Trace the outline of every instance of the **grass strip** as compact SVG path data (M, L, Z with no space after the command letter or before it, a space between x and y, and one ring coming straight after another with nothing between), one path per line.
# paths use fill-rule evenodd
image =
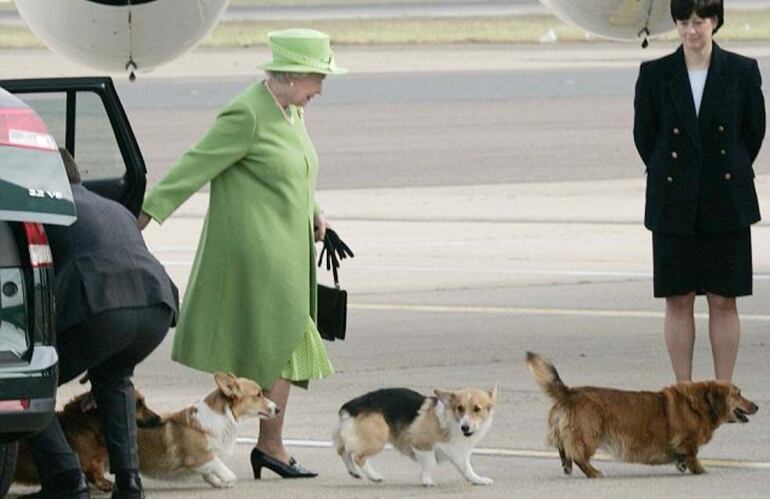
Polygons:
M242 21L221 23L205 41L203 45L215 47L245 47L265 44L268 31L290 27L311 27L329 33L336 44L433 44L456 43L528 43L537 42L551 29L559 41L573 42L603 40L565 23L551 15L456 18L410 18L298 21ZM744 41L770 40L770 9L765 10L727 11L725 24L717 35L717 40ZM664 35L662 39L676 39L677 35L673 32Z
M24 26L0 26L0 48L37 48L45 46L29 29Z
M455 18L410 18L300 21L244 21L220 22L216 29L204 40L203 45L210 47L246 47L264 45L269 31L291 27L311 27L329 33L335 44L358 44L362 45L399 44L501 43L536 43L550 30L555 34L558 41L570 42L603 40L586 34L582 30L566 24L551 15L528 15L520 16ZM759 10L731 11L726 12L726 22L715 39L721 41L770 41L770 9ZM0 48L42 47L42 43L25 27L3 26L0 30ZM662 38L671 40L677 37L673 31Z
M230 0L230 5L235 6L245 6L249 7L266 6L309 6L332 5L395 5L412 4L416 0ZM488 3L488 0L421 0L419 2L428 4L433 3L476 3L481 4Z

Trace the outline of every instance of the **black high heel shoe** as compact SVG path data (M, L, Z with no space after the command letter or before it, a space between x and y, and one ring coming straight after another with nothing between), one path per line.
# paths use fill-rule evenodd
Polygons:
M292 456L288 464L282 462L255 448L251 451L250 459L255 479L260 479L262 467L266 467L283 478L312 478L317 476L317 473L312 472L299 465Z

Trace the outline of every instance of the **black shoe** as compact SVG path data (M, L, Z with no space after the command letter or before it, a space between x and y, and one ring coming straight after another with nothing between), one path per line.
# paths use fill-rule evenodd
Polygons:
M255 448L251 452L250 458L255 480L260 479L262 467L266 467L283 478L312 478L317 476L317 473L312 472L299 465L292 456L288 464L282 462Z
M79 469L65 472L55 476L42 487L40 491L35 493L19 496L20 499L24 498L35 499L90 499L90 494L88 485L82 472Z
M142 484L141 479L137 470L123 470L115 472L115 479L111 499L143 499L145 497Z

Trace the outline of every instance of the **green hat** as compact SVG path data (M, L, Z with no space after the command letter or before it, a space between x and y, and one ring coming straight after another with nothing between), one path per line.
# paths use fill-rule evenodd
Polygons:
M265 70L286 72L332 74L336 75L346 73L347 69L335 66L334 55L330 47L329 36L324 33L310 29L297 29L270 32L268 36L270 45L272 51L273 61L257 66Z

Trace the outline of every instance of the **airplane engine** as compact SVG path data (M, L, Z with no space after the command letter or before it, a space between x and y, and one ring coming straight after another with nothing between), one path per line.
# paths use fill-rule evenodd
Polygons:
M647 37L663 34L676 28L670 14L670 0L539 0L563 21L576 26L592 34L602 37L620 40L642 40L645 47Z
M146 71L182 55L199 43L214 27L228 5L227 0L16 0L17 10L36 36L54 51L78 63L103 71L127 71L133 76L133 71Z

